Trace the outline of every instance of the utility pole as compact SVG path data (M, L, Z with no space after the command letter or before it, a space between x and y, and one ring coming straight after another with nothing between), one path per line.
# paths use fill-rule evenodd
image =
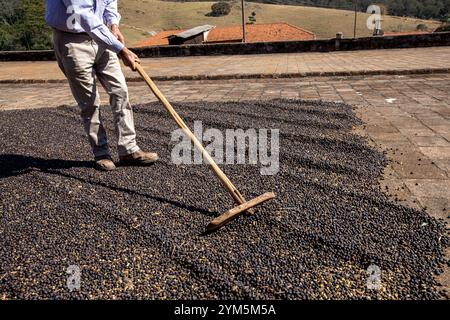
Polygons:
M243 43L246 43L246 27L245 10L245 4L244 0L241 0L242 14L242 29L243 35L242 40L243 38Z
M355 12L354 27L354 39L356 39L357 22L358 4L358 0L354 0L355 2Z

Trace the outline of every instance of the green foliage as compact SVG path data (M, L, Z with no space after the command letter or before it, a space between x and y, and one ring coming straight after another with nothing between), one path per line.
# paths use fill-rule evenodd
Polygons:
M256 12L252 12L250 16L248 17L250 25L251 24L257 23L256 22Z
M0 50L31 50L52 49L51 30L45 23L45 2L41 0L0 0Z
M229 3L222 1L215 3L211 6L211 12L207 15L217 17L221 16L225 16L229 14L231 11L231 6Z
M425 24L418 24L416 28L416 30L421 31L426 31L428 30L428 26Z

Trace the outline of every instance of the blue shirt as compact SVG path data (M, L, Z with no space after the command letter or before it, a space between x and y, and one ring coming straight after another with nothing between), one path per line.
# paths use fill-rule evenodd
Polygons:
M124 45L110 32L109 27L113 24L119 24L121 17L117 10L117 0L46 0L46 23L52 27L62 31L76 33L87 32L98 44L106 46L109 49L117 53L123 49Z

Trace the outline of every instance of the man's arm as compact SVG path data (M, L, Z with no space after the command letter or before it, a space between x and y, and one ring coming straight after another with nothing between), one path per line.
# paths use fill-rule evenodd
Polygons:
M107 0L107 4L105 8L104 15L104 19L107 26L110 27L114 25L119 26L120 20L121 20L121 16L118 11L118 9L117 0Z
M108 28L100 18L95 15L92 1L84 0L63 0L63 1L67 8L72 7L72 15L75 15L77 21L83 30L89 34L95 41L104 45L109 49L118 54L122 59L125 65L135 70L135 63L140 63L140 61L136 54L135 54L125 47Z
M94 12L93 1L83 0L63 0L63 1L67 8L72 8L72 15L76 17L76 21L79 23L83 30L89 34L95 41L106 46L109 49L117 53L121 52L124 48L124 44L123 44L115 37L104 23L96 16Z
M103 16L105 22L107 26L111 28L111 31L114 36L123 44L125 44L125 39L121 32L119 28L119 24L121 19L121 16L118 11L117 7L117 0L106 0L109 2L107 2Z

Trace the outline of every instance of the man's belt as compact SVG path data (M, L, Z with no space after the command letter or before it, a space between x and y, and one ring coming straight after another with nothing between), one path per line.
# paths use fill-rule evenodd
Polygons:
M59 29L53 28L56 30L59 32L60 32L73 35L81 35L88 36L90 35L86 32L74 32L64 31Z

